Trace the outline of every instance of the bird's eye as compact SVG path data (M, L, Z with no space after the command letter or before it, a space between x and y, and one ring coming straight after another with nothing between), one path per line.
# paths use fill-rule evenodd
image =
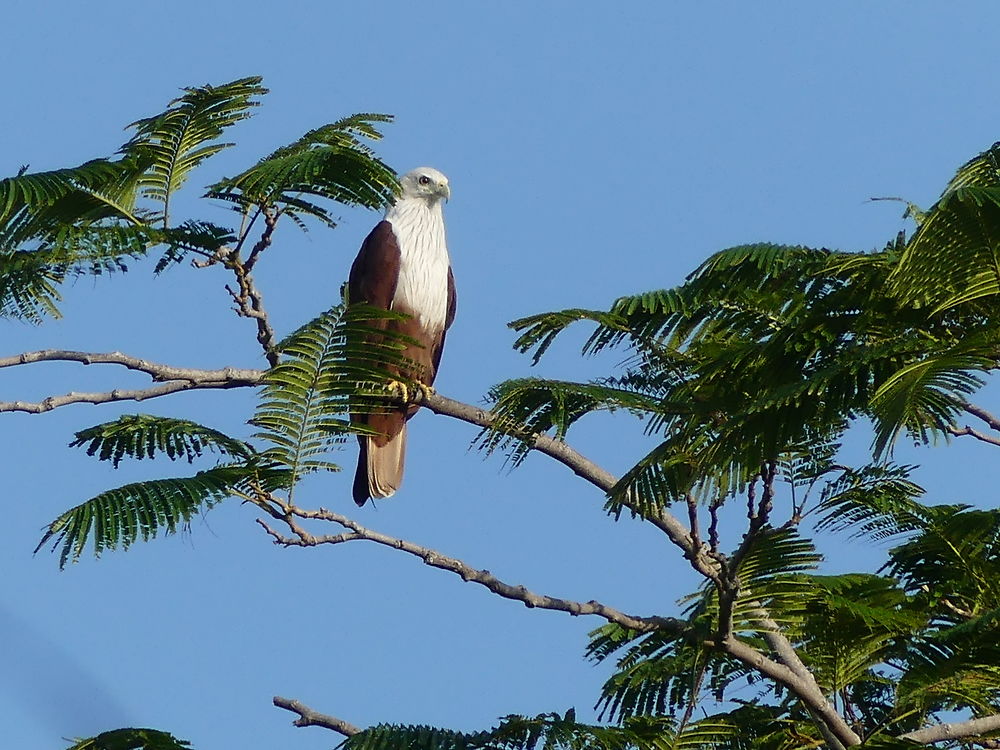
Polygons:
M428 185L431 181L429 177L425 175L421 175L418 180L419 184L424 185Z

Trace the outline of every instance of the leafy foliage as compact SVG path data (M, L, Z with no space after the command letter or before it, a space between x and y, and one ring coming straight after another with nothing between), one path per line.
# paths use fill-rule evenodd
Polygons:
M77 432L70 446L79 447L86 446L87 455L98 455L100 460L111 460L116 469L125 455L135 459L152 458L158 453L162 453L172 460L184 457L190 464L206 450L212 450L236 459L250 459L254 451L248 444L230 437L218 431L188 420L138 414L123 416L112 422L102 424Z
M503 718L498 726L490 730L473 733L458 732L423 726L377 725L349 738L341 746L347 750L485 750L633 750L684 750L721 745L735 736L737 729L730 723L709 718L677 729L671 719L646 717L626 721L620 726L603 726L578 723L572 709L563 715L555 713L529 717L511 715Z
M53 549L60 548L59 567L78 560L89 537L93 538L93 552L97 557L105 550L118 547L125 550L138 539L146 541L161 533L174 533L183 524L187 523L199 512L210 508L230 495L233 485L247 477L247 470L232 466L222 466L203 471L191 477L161 479L128 484L105 492L65 512L49 524L35 551L50 543Z
M249 117L252 107L258 106L257 98L268 92L261 85L261 78L256 76L236 80L219 86L208 85L184 89L185 94L172 102L165 112L133 122L130 126L136 133L122 148L122 152L149 165L137 182L142 196L162 204L162 221L164 228L169 227L169 205L171 197L181 186L192 171L208 158L235 144L216 142L226 128Z
M485 452L502 450L517 464L538 432L563 440L579 421L597 411L625 411L657 442L627 470L607 498L607 511L660 519L664 507L683 502L691 524L691 545L682 545L707 582L682 600L681 624L639 633L612 623L593 632L587 654L596 661L616 660L598 701L602 725L584 724L572 712L509 717L482 733L379 724L346 740L347 750L606 749L720 748L775 750L829 746L828 728L788 677L760 680L765 660L801 677L805 667L818 690L868 747L901 747L906 733L960 713L980 716L1000 713L1000 512L961 505L927 505L909 467L888 462L901 435L926 444L956 433L955 424L1000 361L1000 148L999 143L963 166L931 209L906 208L917 225L872 253L762 243L737 246L712 255L679 286L620 298L605 310L567 309L513 321L518 347L538 364L557 336L576 322L593 327L582 354L620 350L626 358L610 373L589 383L539 377L506 381L489 392L496 420L478 439ZM243 295L250 271L283 216L304 229L307 218L335 227L334 203L378 208L392 198L396 177L371 149L386 115L360 114L317 128L207 191L241 215L238 229L198 219L171 222L171 199L205 160L231 145L221 140L231 126L247 118L265 91L256 77L188 89L161 113L132 123L133 135L115 158L0 180L0 315L34 321L57 314L58 286L73 275L110 273L160 247L157 274L193 255L235 271ZM117 467L124 458L219 459L193 476L132 483L98 494L50 523L38 545L60 550L60 566L79 559L90 541L95 554L175 531L226 498L239 497L280 518L288 512L297 483L310 472L339 470L330 453L365 428L350 420L359 412L390 408L384 383L408 367L401 354L409 342L386 331L394 312L338 304L267 351L279 359L264 379L249 443L189 420L134 414L80 431L72 444ZM817 528L892 546L880 572L823 575L814 543L800 529L813 512ZM124 729L80 742L77 747L174 750L187 744L155 730ZM873 464L847 468L836 458L845 432L861 420L874 424ZM746 501L747 532L731 552L723 553L719 518L739 502ZM733 642L751 650L759 660L734 657ZM248 254L251 232L261 218L266 226ZM773 518L783 499L791 508L783 524ZM708 700L722 711L706 716Z
M377 140L382 137L375 124L392 121L388 115L366 113L354 115L310 131L294 142L275 151L252 167L234 177L225 179L211 186L208 196L230 202L245 214L258 207L273 206L291 217L311 216L331 228L336 225L335 219L325 207L314 201L319 198L347 205L357 205L372 208L383 207L392 196L397 184L393 171L378 159L362 139Z
M360 391L392 378L387 366L401 364L402 340L380 330L379 343L373 342L370 334L379 321L399 318L401 314L363 305L340 305L310 321L281 342L276 349L286 358L266 375L260 404L251 423L262 429L254 436L272 444L261 455L265 462L288 469L287 489L290 494L301 475L318 470L340 471L337 465L321 457L343 442L348 435L358 431L349 418L353 398Z
M171 734L156 729L123 728L102 733L94 737L80 740L67 750L187 750L191 747L189 742L177 739Z
M269 493L286 492L290 503L296 482L305 474L319 470L338 471L339 467L327 458L330 451L340 446L347 436L365 428L352 425L348 416L352 408L378 408L385 390L380 386L392 377L390 368L407 364L401 353L404 340L379 328L378 324L401 314L361 305L338 305L301 327L277 346L283 360L265 375L260 402L252 423L260 429L254 436L264 443L260 448L193 421L147 415L130 415L77 432L71 446L86 447L88 455L111 461L116 468L124 458L145 459L163 455L172 460L185 459L190 463L210 450L228 461L187 478L171 478L132 483L104 492L64 513L50 523L35 551L50 543L60 550L60 567L78 560L90 538L95 556L110 548L126 549L137 540L146 541L162 533L174 533L198 514L233 496L261 503ZM373 331L378 331L378 341L373 340Z
M219 139L235 124L249 117L266 91L259 77L246 77L222 84L188 88L163 111L130 124L133 134L115 158L95 159L75 167L32 173L23 168L17 175L0 180L0 315L36 322L58 314L58 286L72 275L127 270L126 260L145 257L155 246L165 248L154 269L158 273L191 255L215 259L221 247L239 251L245 244L257 218L268 214L274 222L283 214L301 225L301 216L314 216L329 226L336 225L329 208L315 203L316 197L350 206L381 207L392 197L396 177L364 141L380 139L376 124L391 121L387 115L357 114L311 131L233 178L210 186L208 196L234 203L243 215L239 231L192 218L171 226L170 207L174 195L206 160L234 144Z
M1000 145L964 165L939 202L925 212L908 211L919 223L912 238L901 234L876 253L857 253L763 244L733 247L709 258L678 287L618 299L606 310L566 309L513 321L519 351L532 353L536 365L558 335L577 321L593 326L582 353L621 349L628 356L614 373L589 383L533 378L502 382L489 393L498 422L479 439L484 450L506 450L516 463L525 456L527 436L546 431L559 439L590 412L618 409L634 414L660 442L629 469L609 495L608 511L652 515L670 503L700 501L714 513L746 493L754 516L753 487L775 465L791 497L791 519L783 529L762 529L722 563L739 584L734 602L723 604L724 589L710 582L686 600L686 630L637 634L612 624L595 631L588 654L598 660L619 656L598 704L605 718L618 723L640 717L688 714L706 697L724 701L754 685L757 675L748 666L706 646L731 617L733 635L765 654L773 651L768 631L777 626L815 676L822 690L852 718L854 728L872 746L902 744L896 737L935 720L941 711L1000 713L996 622L1000 621L996 541L999 512L922 504L923 490L909 478L913 468L886 462L900 434L926 444L947 436L999 361L995 249L1000 246ZM743 747L811 747L824 743L813 718L780 686L766 681L749 704L739 707ZM816 528L892 543L886 574L821 575L810 569L819 561L808 542L788 531L812 511L821 514ZM837 446L845 430L861 419L875 424L874 464L854 469L837 464Z

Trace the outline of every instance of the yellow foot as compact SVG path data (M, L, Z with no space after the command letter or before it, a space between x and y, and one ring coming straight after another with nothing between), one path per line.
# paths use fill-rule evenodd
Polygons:
M403 382L395 380L391 380L386 383L386 390L401 399L403 403L410 403L410 394L408 386Z
M414 383L412 393L410 386L403 382L396 380L390 380L386 385L386 389L392 394L397 397L404 403L409 404L417 401L416 395L416 391L419 391L422 397L420 400L424 400L430 397L435 392L432 387L423 383Z

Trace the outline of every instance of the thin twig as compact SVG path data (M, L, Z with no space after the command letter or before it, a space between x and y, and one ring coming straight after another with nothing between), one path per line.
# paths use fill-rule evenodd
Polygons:
M479 584L501 597L521 602L528 607L566 612L572 615L594 615L636 631L643 632L665 629L680 633L688 628L684 621L672 618L632 616L596 601L581 602L537 594L520 585L511 585L500 580L489 571L473 568L462 561L421 545L366 528L352 519L325 509L307 510L285 505L287 515L284 520L294 535L290 537L280 534L261 519L256 520L279 545L309 547L344 543L352 541L368 541L398 550L422 559L427 565L456 574L465 581ZM349 531L340 534L320 536L313 535L296 523L295 518L318 520L335 523Z

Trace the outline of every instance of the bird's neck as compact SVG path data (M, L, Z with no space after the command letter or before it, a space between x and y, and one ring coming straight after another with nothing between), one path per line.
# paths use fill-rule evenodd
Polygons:
M447 253L442 205L440 201L429 202L422 198L399 199L387 212L385 217L393 226L400 244L400 249L404 256L414 255L429 256L443 255L447 259Z
M401 198L386 211L385 219L395 224L400 223L423 222L437 221L443 223L443 212L440 200L430 201L424 198Z

